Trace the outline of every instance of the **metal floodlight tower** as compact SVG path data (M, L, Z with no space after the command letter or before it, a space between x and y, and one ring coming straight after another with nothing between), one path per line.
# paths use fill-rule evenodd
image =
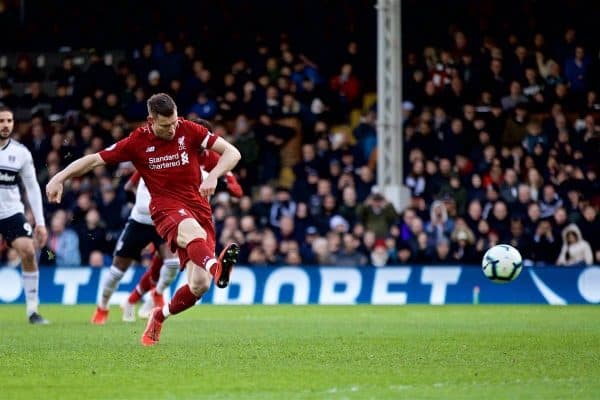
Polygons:
M407 206L410 194L407 188L403 186L403 151L402 128L402 76L401 53L401 0L378 0L376 7L378 15L378 31L377 40L378 44L377 63L377 140L378 144L377 151L378 156L377 165L377 185L386 197L395 207L397 211L401 211Z

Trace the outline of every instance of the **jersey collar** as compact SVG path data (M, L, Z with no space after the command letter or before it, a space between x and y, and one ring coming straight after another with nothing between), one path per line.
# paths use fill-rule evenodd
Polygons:
M9 138L6 144L7 145L4 145L1 149L0 147L0 151L2 151L6 149L9 145L11 142L11 138Z

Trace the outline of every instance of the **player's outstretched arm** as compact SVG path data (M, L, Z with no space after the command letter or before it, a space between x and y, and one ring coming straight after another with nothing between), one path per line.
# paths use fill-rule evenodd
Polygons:
M220 154L220 158L214 168L210 172L208 176L204 179L200 187L200 192L202 196L208 196L213 195L217 185L217 179L224 174L232 170L237 164L241 158L241 155L238 149L222 138L218 138L210 149Z
M46 193L50 203L60 203L63 191L63 183L70 178L81 176L88 172L94 168L100 166L105 165L105 162L98 153L87 155L71 163L63 170L57 173L48 183L46 187Z

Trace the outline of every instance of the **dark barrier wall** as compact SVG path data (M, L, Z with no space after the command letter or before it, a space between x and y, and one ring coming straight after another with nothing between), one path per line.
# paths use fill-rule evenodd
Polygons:
M236 267L230 286L226 289L213 288L202 298L201 303L224 304L407 304L413 303L440 304L495 303L538 304L600 304L600 267L574 268L555 267L525 268L516 280L507 284L497 284L487 280L478 267L466 266L416 266L378 268L328 267ZM59 268L41 269L40 297L42 303L83 304L95 303L100 292L99 285L108 269L88 268ZM0 303L24 303L24 297L19 270L12 268L0 268ZM121 304L144 272L144 268L132 268L127 272L112 299L113 304ZM186 276L181 273L171 290L185 283Z

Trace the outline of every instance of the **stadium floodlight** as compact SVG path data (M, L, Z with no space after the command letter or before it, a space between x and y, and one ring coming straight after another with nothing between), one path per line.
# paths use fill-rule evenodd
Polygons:
M403 181L402 103L401 26L401 0L379 0L376 6L378 15L378 32L377 39L378 43L377 66L377 139L378 143L377 182L378 188L395 207L399 212L407 206L410 195L408 188L404 187Z

